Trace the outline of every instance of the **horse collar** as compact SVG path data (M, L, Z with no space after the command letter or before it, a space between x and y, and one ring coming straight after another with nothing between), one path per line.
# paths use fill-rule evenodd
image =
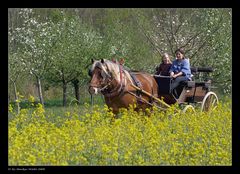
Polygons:
M108 92L110 93L106 93L104 94L103 92L103 95L110 98L111 97L120 96L123 92L125 88L125 85L121 84L119 88L118 86L115 90Z

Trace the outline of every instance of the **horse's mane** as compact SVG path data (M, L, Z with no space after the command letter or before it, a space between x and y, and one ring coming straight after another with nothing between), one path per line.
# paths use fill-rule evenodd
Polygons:
M91 71L92 71L97 67L103 70L105 74L106 73L107 75L107 70L105 66L103 66L105 65L100 62L102 61L94 61L93 66L92 64Z
M105 59L104 58L104 63L103 63L100 61L95 61L93 64L91 69L92 71L97 67L103 70L105 74L109 74L109 71L112 75L112 76L116 78L116 80L120 82L120 77L119 64L109 60ZM130 83L133 83L132 79L128 71L127 71L123 69L125 74L126 74L127 78L132 82Z

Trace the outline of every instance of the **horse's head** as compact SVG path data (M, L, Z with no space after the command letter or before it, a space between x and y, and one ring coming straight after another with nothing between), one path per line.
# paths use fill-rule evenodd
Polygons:
M89 86L89 93L92 94L97 94L106 90L112 85L112 81L114 80L114 73L110 70L112 70L112 66L113 62L106 60L102 59L99 61L94 61L92 58L92 66L90 70L89 69L89 74L91 77L90 83Z

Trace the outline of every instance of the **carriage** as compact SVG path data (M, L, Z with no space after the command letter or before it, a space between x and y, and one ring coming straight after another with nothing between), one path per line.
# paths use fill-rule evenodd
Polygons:
M191 81L185 81L172 91L171 90L172 78L169 76L154 75L138 71L139 72L128 71L122 64L107 60L102 59L99 61L92 60L92 66L89 72L91 78L89 86L89 92L91 95L100 93L104 95L104 98L107 105L112 108L114 113L118 113L119 109L123 107L127 108L130 104L137 104L137 109L144 109L151 106L155 106L162 110L167 110L172 105L177 103L183 111L181 112L191 111L195 112L195 107L200 107L200 111L210 111L216 108L218 104L218 97L212 90L211 80L209 77L209 73L213 72L212 68L204 67L206 68L194 67L190 68L193 76ZM137 81L143 86L138 85Z
M167 108L172 104L178 103L184 113L190 110L196 112L194 108L199 107L201 112L206 112L215 109L218 104L218 98L216 94L210 89L214 88L211 83L211 79L209 77L208 73L213 72L213 69L209 67L202 68L200 67L192 67L191 70L193 76L191 81L184 81L173 91L170 90L173 79L169 76L153 75L158 85L159 93L158 97L154 98L156 106L163 110ZM147 95L151 95L144 91L135 86L136 89L140 90Z

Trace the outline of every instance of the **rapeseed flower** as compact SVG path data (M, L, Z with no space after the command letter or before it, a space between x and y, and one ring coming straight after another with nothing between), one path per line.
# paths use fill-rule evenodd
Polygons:
M91 110L89 105L85 103L85 108L81 114L77 113L77 110L68 111L60 115L48 114L40 103L33 110L27 109L22 109L19 115L13 113L14 117L9 121L8 148L9 146L9 165L64 165L165 165L202 165L206 166L211 165L232 165L232 132L231 103L221 103L217 109L209 113L201 112L194 112L185 113L179 112L179 107L175 105L164 112L160 111L155 107L142 111L136 112L134 105L127 109L122 109L117 118L107 106L94 106ZM14 112L10 108L8 112Z

